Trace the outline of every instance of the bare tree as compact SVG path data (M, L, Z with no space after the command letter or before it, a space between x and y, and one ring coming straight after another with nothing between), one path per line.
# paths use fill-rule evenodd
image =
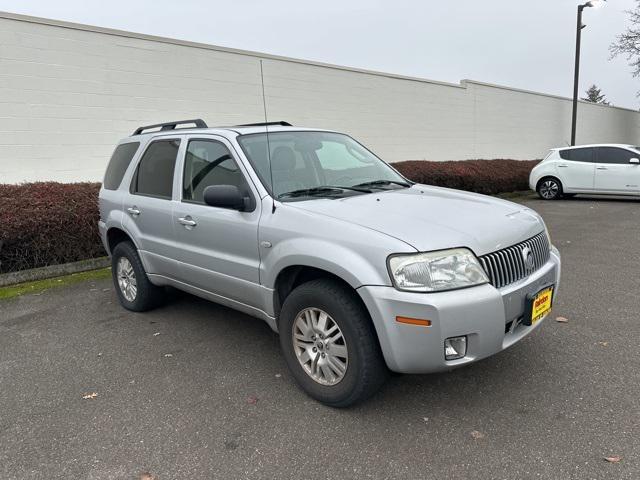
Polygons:
M633 69L633 76L640 76L640 0L636 0L637 4L634 10L626 11L629 15L630 25L625 32L618 36L615 42L609 47L613 58L614 57L621 55L626 57L630 65Z
M583 97L582 100L593 103L596 103L606 105L610 104L606 99L605 95L602 93L601 89L594 84L586 92L586 97Z

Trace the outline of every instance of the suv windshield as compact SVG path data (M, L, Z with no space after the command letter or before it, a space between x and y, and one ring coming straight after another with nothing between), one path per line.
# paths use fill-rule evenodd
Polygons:
M347 135L326 132L296 131L292 132L270 132L268 136L264 133L241 135L238 139L240 145L265 186L273 196L285 201L323 197L335 197L367 194L375 190L395 189L408 187L409 183L389 166ZM268 145L271 153L271 172L269 166Z

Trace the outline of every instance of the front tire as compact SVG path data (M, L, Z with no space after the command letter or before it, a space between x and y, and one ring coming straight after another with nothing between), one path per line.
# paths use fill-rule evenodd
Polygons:
M149 310L155 307L160 303L162 296L162 288L155 286L149 281L136 248L131 242L126 241L117 244L112 253L112 276L117 295L122 306L126 309L136 312L141 312Z
M296 381L308 395L320 402L333 407L346 407L366 399L377 392L389 374L369 314L353 290L337 281L328 279L317 279L298 286L285 300L279 319L280 343L287 364Z
M562 184L557 178L551 177L544 178L538 183L537 190L538 195L544 200L556 200L562 198L563 192Z

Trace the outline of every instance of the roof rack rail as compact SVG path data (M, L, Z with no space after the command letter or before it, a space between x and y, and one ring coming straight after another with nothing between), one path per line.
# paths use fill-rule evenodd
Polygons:
M269 122L255 123L247 124L235 125L235 127L243 127L264 126L291 126L293 125L288 122L284 121L278 121L274 122Z
M193 119L191 120L185 120L163 123L145 126L141 126L134 131L133 135L137 135L141 134L146 130L156 128L160 128L160 131L173 130L179 125L190 124L194 124L196 128L208 128L207 124L201 119Z

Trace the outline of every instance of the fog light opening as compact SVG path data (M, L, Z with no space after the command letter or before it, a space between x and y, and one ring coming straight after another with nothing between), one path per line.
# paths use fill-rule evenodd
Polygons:
M448 338L444 341L445 361L454 360L462 358L466 355L467 345L467 336L460 336L458 337L452 337Z

